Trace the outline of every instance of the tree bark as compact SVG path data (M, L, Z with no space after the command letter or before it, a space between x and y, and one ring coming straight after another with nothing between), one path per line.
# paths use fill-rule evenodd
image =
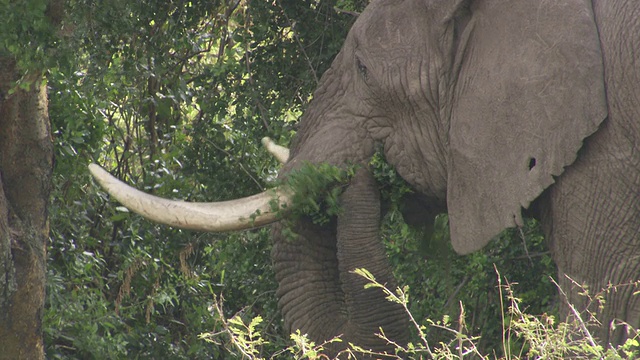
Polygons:
M53 148L48 113L46 85L41 75L34 75L24 78L12 57L0 57L0 359L44 359L44 349L42 335L42 319L45 295L46 253L46 243L49 233L47 205L49 200L53 163ZM18 89L15 81L22 78L21 82L30 84L29 89Z

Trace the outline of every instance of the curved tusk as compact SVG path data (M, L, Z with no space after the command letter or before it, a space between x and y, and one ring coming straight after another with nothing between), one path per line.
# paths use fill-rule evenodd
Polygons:
M289 157L289 149L280 145L276 144L273 140L268 137L264 137L261 141L268 151L279 161L283 164L286 163Z
M95 164L89 164L89 170L96 180L105 190L126 207L148 219L156 222L184 229L218 232L253 228L265 225L279 220L278 210L284 210L290 203L290 195L282 189L277 188L255 195L235 200L219 202L199 203L165 199L142 192L118 180L101 167ZM271 206L274 200L277 200L277 209Z

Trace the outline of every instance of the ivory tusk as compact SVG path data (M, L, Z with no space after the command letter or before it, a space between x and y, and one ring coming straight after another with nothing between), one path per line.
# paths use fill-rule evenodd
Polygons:
M289 157L289 149L285 147L279 145L275 143L272 139L268 137L264 137L261 141L268 151L282 164L286 163Z
M199 203L165 199L142 192L118 180L101 167L95 164L89 164L89 170L96 180L105 190L126 207L148 219L156 222L184 229L218 232L247 229L262 226L279 220L278 210L283 211L290 203L290 197L287 192L280 188L271 189L256 195L230 201Z

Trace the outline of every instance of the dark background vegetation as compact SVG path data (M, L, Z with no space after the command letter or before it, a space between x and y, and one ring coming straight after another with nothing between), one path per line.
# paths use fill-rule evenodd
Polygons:
M239 313L247 320L259 315L264 319L263 336L271 343L263 349L265 357L288 344L276 306L275 283L269 256L271 246L268 229L220 234L189 232L156 225L126 211L93 183L86 166L94 161L128 183L160 196L196 201L216 201L250 195L269 187L280 166L261 146L260 139L266 135L287 146L322 73L330 66L358 12L369 2L364 0L185 1L71 0L64 3L63 26L54 34L33 30L31 45L12 52L25 54L25 69L33 61L46 62L55 162L50 212L51 233L48 248L47 294L44 321L46 356L50 359L225 359L232 350L222 335L217 344L200 340L199 333L220 331L221 323L211 308L215 294L223 296L226 317ZM390 205L382 232L400 284L410 286L412 315L426 324L426 317L440 321L445 315L456 321L463 302L470 333L482 336L480 346L499 352L502 327L500 298L494 265L510 282L530 313L553 312L555 291L548 277L556 272L534 221L530 221L525 228L507 231L482 252L460 257L449 248L446 216L439 216L433 228L413 230L403 223L396 200L409 190L382 158L375 158L377 176ZM28 6L11 10L14 15L5 27L28 22L39 9ZM430 327L427 331L430 342L445 341L450 334Z

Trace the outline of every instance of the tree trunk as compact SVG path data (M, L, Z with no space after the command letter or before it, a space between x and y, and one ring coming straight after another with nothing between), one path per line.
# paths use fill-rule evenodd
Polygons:
M0 359L44 359L44 349L42 335L42 318L45 298L46 242L49 232L47 208L49 198L53 165L53 149L48 114L46 86L41 75L22 78L21 82L31 84L27 90L17 88L14 82L22 77L13 58L0 57L0 342Z

